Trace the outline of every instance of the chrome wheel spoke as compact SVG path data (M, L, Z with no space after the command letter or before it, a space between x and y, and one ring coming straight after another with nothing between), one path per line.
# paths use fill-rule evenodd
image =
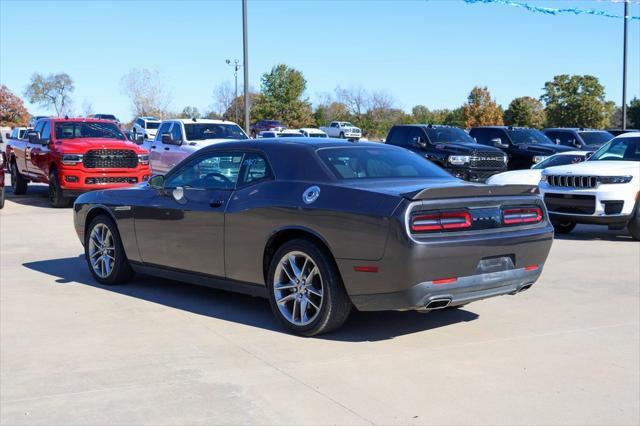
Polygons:
M284 283L276 284L274 285L274 289L278 291L294 289L296 288L296 284L289 282L290 283L282 284Z
M300 318L303 322L307 320L307 306L308 308L307 298L303 295L300 302Z
M309 304L317 311L319 311L319 306L314 303L310 298L305 299L307 300L308 304Z
M294 293L289 293L289 294L285 296L278 300L277 301L278 304L284 304L289 301L297 299L296 298L296 294Z
M322 290L318 290L315 288L311 286L309 286L308 288L307 286L307 291L312 294L321 298L322 298Z
M289 265L294 274L296 278L300 278L301 274L301 272L297 265L296 266L295 257L293 256L289 256L288 259Z

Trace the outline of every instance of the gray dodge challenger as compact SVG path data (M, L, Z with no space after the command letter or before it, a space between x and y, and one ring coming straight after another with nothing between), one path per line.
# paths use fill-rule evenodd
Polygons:
M274 315L293 333L309 336L334 330L344 323L353 307L362 310L432 310L459 306L490 297L521 292L531 287L540 275L553 241L553 229L536 186L491 186L465 182L455 178L413 152L401 148L373 143L355 143L329 139L286 138L222 143L196 151L165 175L155 175L146 183L127 188L95 191L81 195L74 204L74 226L85 251L88 268L100 284L119 284L128 281L137 272L269 298Z

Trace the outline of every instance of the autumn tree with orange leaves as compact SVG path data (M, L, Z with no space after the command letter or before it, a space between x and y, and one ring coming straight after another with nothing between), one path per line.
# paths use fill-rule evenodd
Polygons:
M23 102L19 97L15 95L3 84L0 88L0 126L12 127L19 126L23 126L27 124L30 117L28 112L24 106Z
M503 111L501 107L497 105L496 101L492 99L487 87L479 87L475 86L471 91L468 97L468 101L463 105L464 125L467 128L486 125L503 125Z

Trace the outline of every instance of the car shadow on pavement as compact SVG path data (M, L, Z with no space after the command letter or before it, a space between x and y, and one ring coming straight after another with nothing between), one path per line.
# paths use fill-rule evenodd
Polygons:
M124 285L104 286L95 281L88 270L83 255L75 257L45 260L23 263L24 267L55 277L55 283L60 284L78 283L201 315L260 328L276 332L287 333L273 315L266 299L163 279L144 275L137 275L132 282ZM324 339L348 342L375 341L390 339L399 336L426 331L453 324L475 320L479 315L462 309L446 309L426 315L416 312L361 312L354 310L345 324L339 330L319 337Z
M626 229L614 230L609 230L606 226L596 225L578 225L571 233L565 234L556 233L554 238L559 240L582 241L606 241L635 242L635 241Z
M39 207L52 209L48 196L48 185L44 184L29 184L26 194L22 195L15 195L8 181L6 181L5 192L6 201L10 201L19 204L34 207Z

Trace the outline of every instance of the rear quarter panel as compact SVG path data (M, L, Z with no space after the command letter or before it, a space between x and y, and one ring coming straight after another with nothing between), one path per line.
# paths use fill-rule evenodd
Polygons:
M398 197L319 183L320 196L314 203L307 205L302 200L303 192L315 184L306 182L284 182L270 181L236 191L228 204L225 227L225 261L227 278L263 284L263 258L266 246L271 237L279 231L290 229L306 230L324 241L336 259L359 259L374 260L382 258L388 236L389 218L401 201Z

